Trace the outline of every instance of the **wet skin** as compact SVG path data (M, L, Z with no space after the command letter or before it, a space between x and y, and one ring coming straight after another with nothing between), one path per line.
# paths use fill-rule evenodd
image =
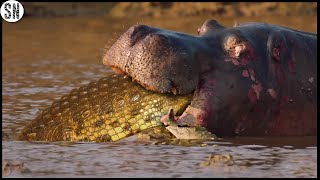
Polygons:
M34 119L23 128L21 133L17 137L18 140L45 141L93 141L98 142L117 141L145 130L154 131L155 134L165 134L165 129L163 125L160 121L161 116L165 115L171 108L177 109L174 115L181 115L191 100L193 94L183 95L161 94L148 91L138 84L133 82L129 76L111 75L100 79L78 88L71 90L71 91L52 103L52 105L45 109ZM195 135L201 135L201 132L197 133L193 131ZM188 138L188 136L182 138Z
M199 37L172 31L165 30L144 25L135 25L128 29L114 44L106 53L103 60L104 64L110 66L117 72L127 74L147 89L160 93L169 92L176 94L187 94L195 90L191 103L180 117L173 117L168 115L161 118L164 123L170 120L175 120L179 125L203 126L209 131L221 137L238 135L251 136L265 136L316 135L317 129L317 35L270 24L260 23L248 23L229 28L223 26L214 20L207 20L198 30Z

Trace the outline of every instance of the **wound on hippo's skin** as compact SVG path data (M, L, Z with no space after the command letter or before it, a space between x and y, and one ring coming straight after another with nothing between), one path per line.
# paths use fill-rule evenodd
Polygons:
M277 94L274 89L269 89L267 90L270 96L274 99L276 99L277 95Z
M255 93L257 97L258 100L260 97L260 93L262 90L263 89L261 83L256 84L252 85L252 89L253 88Z
M250 88L247 95L251 103L255 104L257 101L257 97L253 89L254 88Z
M253 60L256 58L254 51L254 49L250 43L248 42L246 38L240 35L231 35L227 37L224 42L223 47L227 53L227 57L224 61L226 62L230 61L235 65L247 65Z
M251 88L249 90L247 95L250 101L251 102L255 104L255 102L256 104L258 99L259 101L261 90L262 92L263 88L261 84L262 83L257 83L259 84L255 84L251 85Z
M230 57L235 58L239 58L240 54L245 51L246 47L245 43L241 42L239 38L237 36L233 35L230 35L225 41L224 45L224 49L228 52Z
M248 70L243 70L242 72L242 76L245 77L249 77L249 73Z
M253 69L251 68L247 69L249 70L250 77L252 81L256 82L255 74Z

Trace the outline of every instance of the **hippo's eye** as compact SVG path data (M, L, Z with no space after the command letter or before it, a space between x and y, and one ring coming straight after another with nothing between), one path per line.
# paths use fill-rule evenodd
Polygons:
M219 24L216 20L212 19L207 20L199 29L198 27L197 33L198 31L198 35L203 35L208 32L213 32L225 29L225 27Z

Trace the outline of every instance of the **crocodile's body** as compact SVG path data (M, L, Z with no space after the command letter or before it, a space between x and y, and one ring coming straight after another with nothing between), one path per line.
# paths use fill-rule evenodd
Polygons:
M64 96L59 100L54 102L50 107L46 109L35 119L22 130L19 139L24 140L51 141L94 141L98 142L115 141L139 132L145 129L161 125L160 120L161 116L167 114L170 108L177 109L177 115L182 113L191 102L192 94L175 96L170 94L161 94L152 92L145 89L137 83L132 82L131 78L117 75L103 78L80 88L72 90L70 93Z

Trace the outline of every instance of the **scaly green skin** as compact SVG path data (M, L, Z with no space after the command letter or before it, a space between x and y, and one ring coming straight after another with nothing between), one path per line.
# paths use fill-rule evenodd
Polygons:
M68 94L64 96L59 100L54 102L50 107L46 109L28 125L23 129L18 139L23 140L48 141L93 141L97 142L116 141L142 131L142 130L162 125L160 121L161 116L167 114L170 108L174 109L177 115L181 114L191 102L192 94L180 96L176 96L171 94L161 94L149 91L144 88L137 83L132 82L131 78L118 75L112 76L103 78L97 81L73 90Z

